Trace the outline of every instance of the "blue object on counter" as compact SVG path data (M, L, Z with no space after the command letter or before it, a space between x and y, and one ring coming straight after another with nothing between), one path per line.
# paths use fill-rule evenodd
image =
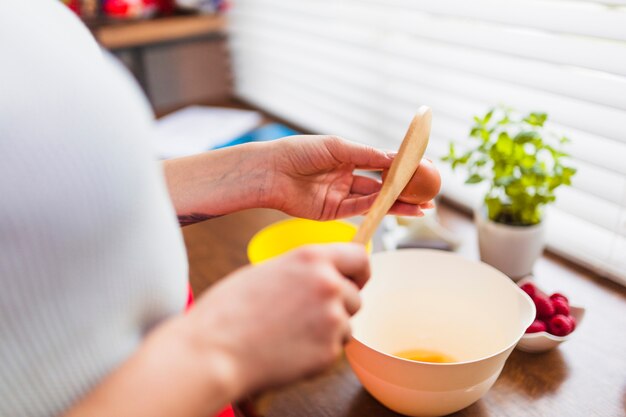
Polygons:
M296 135L300 133L280 123L272 123L251 131L233 140L221 145L215 147L212 149L218 149L237 145L250 142L267 141L289 136Z

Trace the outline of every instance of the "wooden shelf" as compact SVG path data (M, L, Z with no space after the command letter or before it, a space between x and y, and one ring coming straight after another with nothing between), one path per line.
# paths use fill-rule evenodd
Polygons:
M186 15L160 18L151 20L130 22L99 23L91 27L93 33L102 46L108 49L121 49L141 46L150 44L173 41L188 38L214 34L225 33L226 21L222 15Z

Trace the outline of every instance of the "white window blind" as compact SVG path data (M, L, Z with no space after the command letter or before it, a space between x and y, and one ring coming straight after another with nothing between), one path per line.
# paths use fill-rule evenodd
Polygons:
M446 153L449 140L466 141L473 115L484 113L491 105L503 103L524 111L546 111L550 118L549 127L573 139L569 149L578 170L572 187L559 190L557 202L547 214L548 247L626 285L626 0L437 0L235 0L230 17L231 39L237 95L314 132L331 133L384 148L396 148L417 106L428 103L435 111L429 156L436 159ZM463 175L452 172L441 162L445 195L471 206L479 204L482 190L463 184Z

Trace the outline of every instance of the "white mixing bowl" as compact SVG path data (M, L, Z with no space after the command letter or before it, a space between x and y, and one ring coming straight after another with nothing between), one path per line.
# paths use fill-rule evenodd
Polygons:
M346 355L355 373L367 391L390 409L409 416L441 416L455 412L472 404L488 391L499 375L507 358L535 316L535 308L530 298L506 276L492 267L447 252L416 249L377 253L372 256L372 278L362 291L363 307L352 319L353 337L346 348ZM394 357L396 353L413 349L422 349L439 352L451 356L455 361L451 363L418 362Z

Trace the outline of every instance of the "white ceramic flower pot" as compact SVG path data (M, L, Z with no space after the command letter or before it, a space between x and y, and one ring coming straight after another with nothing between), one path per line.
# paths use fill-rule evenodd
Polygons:
M545 228L543 222L532 226L511 226L493 222L486 217L484 210L475 210L475 221L477 225L480 255L481 260L491 265L504 273L516 281L531 273L534 263L543 252L545 245Z

